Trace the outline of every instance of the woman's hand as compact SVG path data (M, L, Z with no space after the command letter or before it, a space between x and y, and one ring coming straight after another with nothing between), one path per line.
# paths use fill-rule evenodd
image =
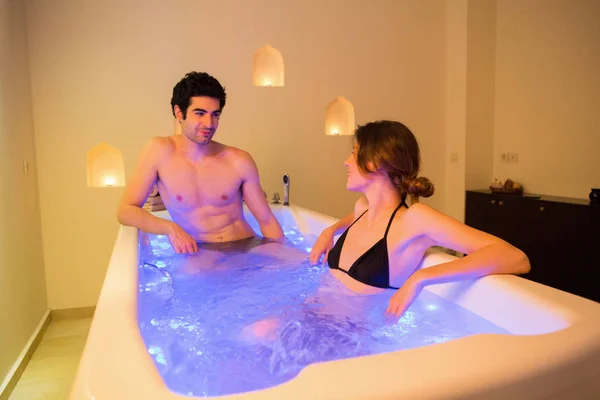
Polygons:
M386 314L400 317L410 306L420 293L424 286L422 280L420 279L417 271L411 275L392 297L386 310Z
M334 238L334 232L328 228L323 230L312 249L309 256L309 260L312 266L313 265L317 264L321 256L324 255L322 261L323 265L327 260L328 255L333 246Z

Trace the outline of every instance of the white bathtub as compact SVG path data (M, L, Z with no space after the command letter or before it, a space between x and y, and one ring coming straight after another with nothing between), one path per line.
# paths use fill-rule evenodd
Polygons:
M218 398L243 400L322 399L490 399L600 399L600 304L514 276L489 276L473 282L454 283L431 286L426 289L448 299L506 329L515 335L476 335L433 345L390 353L310 365L295 378L281 385L260 391ZM99 400L160 400L189 398L171 392L165 385L144 345L137 323L138 261L138 231L130 227L120 227L87 341L71 394L70 400L94 399ZM295 206L272 206L278 220L294 219L302 232L318 234L335 219ZM431 253L424 258L423 268L454 258L446 253ZM157 215L168 218L166 211Z

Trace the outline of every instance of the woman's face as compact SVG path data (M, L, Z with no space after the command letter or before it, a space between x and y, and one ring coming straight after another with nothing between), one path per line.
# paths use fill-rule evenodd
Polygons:
M353 146L352 153L345 161L344 164L348 171L346 188L351 191L362 192L364 188L368 186L372 179L369 173L361 171L357 164L357 156L359 147L356 141Z

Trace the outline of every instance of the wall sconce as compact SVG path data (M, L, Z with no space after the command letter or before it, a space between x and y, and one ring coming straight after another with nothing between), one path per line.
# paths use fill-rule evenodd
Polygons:
M355 123L354 108L351 102L341 96L339 96L329 103L326 109L325 116L325 132L327 136L354 135Z
M116 185L116 178L113 176L105 176L103 182L105 187L112 187Z
M256 51L253 60L253 82L254 86L271 87L284 87L284 62L281 53L273 47L267 44Z
M125 186L125 178L123 158L121 153L118 149L103 142L88 151L86 163L87 169L87 187L121 187Z

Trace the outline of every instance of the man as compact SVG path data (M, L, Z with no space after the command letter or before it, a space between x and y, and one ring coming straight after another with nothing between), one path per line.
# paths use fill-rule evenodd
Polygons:
M255 162L248 152L212 140L217 129L221 113L226 103L226 91L215 78L206 73L190 72L174 88L171 103L172 111L181 126L182 135L152 138L142 151L136 168L129 180L118 209L117 218L121 224L133 226L150 233L167 235L176 253L190 253L198 251L197 242L228 242L253 237L255 233L243 216L242 198L258 222L264 237L282 241L284 235L264 196ZM166 220L153 215L142 208L153 186L157 185L161 197L173 221Z

